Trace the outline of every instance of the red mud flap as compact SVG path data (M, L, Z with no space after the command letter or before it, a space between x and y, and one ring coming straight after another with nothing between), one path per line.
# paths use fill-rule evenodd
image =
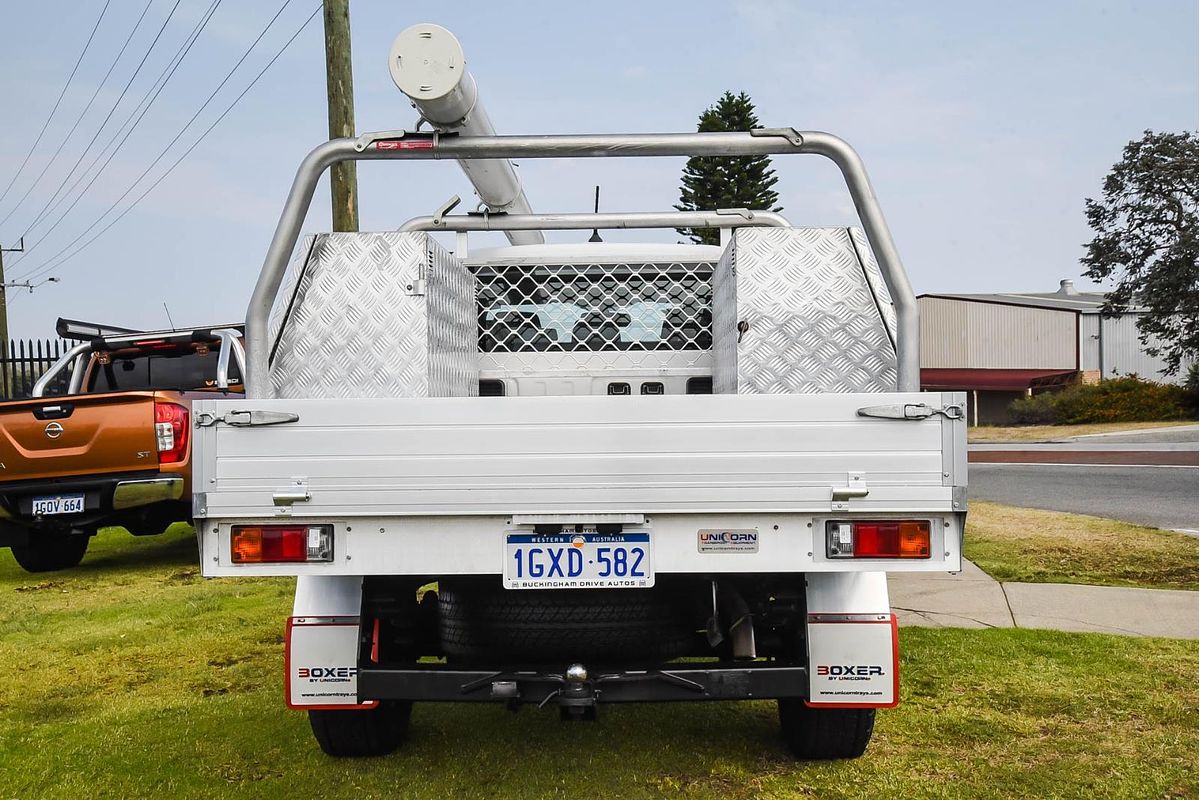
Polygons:
M327 617L309 616L305 617L290 617L287 622L284 660L286 704L289 708L306 710L327 709L367 709L377 707L378 701L358 703L359 617Z
M805 701L808 706L827 708L874 708L895 706L899 699L899 653L896 615L892 614L843 614L816 613L808 615L809 699Z

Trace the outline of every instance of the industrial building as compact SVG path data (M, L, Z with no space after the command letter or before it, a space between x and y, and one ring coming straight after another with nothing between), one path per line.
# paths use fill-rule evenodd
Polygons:
M1007 421L1007 406L1015 399L1028 394L1130 374L1157 381L1182 381L1182 374L1168 378L1161 373L1165 362L1144 352L1138 338L1137 319L1144 310L1136 307L1117 317L1102 317L1103 293L1077 291L1071 280L1062 280L1058 291L1050 293L926 294L917 296L921 314L921 381L923 389L967 391L970 424L997 424Z

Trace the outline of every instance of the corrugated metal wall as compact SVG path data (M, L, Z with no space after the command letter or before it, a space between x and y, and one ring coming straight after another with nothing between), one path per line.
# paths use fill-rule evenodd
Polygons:
M1164 363L1162 359L1148 355L1142 349L1136 326L1138 314L1126 314L1119 317L1102 319L1099 314L1083 314L1080 323L1080 335L1081 371L1101 370L1099 328L1103 326L1103 371L1106 378L1135 374L1145 379L1167 382L1182 382L1185 374L1182 370L1179 375L1169 378L1161 374Z
M921 313L921 366L928 368L1019 369L1073 370L1077 368L1076 312L921 296L918 300Z

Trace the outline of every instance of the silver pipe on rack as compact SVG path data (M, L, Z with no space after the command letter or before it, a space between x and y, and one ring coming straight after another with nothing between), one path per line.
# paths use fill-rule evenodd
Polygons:
M495 136L495 129L479 97L476 82L466 67L462 46L451 32L437 25L422 23L410 27L401 32L393 42L389 55L389 70L396 85L409 99L425 120L442 132L470 136ZM507 159L483 159L459 162L461 167L485 205L494 213L530 214L531 209L513 163ZM508 238L513 245L544 243L544 236L535 231L509 231Z
M675 212L579 213L509 215L491 215L479 214L448 216L424 216L410 219L399 227L398 231L491 231L617 229L680 228L790 227L790 222L779 213L742 209L723 209L714 211Z

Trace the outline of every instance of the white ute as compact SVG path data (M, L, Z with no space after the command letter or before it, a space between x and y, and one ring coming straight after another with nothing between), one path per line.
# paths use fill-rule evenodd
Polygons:
M390 57L393 77L423 116L416 128L331 141L313 150L298 171L247 313L246 400L202 400L195 403L195 513L205 576L297 576L294 611L286 626L287 705L306 710L324 752L344 756L384 754L401 742L414 700L556 706L565 719L591 719L606 702L776 699L787 748L800 759L856 757L868 746L876 710L898 702L898 647L885 573L959 571L966 504L966 436L962 394L919 392L917 305L860 159L846 143L830 134L785 128L735 133L496 136L456 39L437 25L417 25L398 36ZM835 162L855 203L863 229L795 227L778 214L740 209L628 214L533 214L509 159L818 154ZM413 219L394 232L320 234L299 242L299 230L321 173L337 161L456 159L480 192L482 212ZM604 243L544 244L541 230L719 227L722 246ZM469 231L505 230L512 246L472 252ZM453 253L431 238L433 232L457 233Z

